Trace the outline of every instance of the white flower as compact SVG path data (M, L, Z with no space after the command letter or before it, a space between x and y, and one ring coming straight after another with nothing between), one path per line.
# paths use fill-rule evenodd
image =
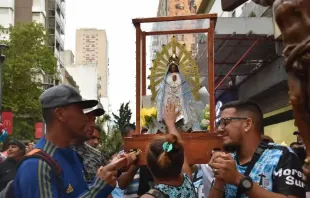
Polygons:
M201 126L207 128L209 126L210 122L209 120L205 119L204 118L201 122Z

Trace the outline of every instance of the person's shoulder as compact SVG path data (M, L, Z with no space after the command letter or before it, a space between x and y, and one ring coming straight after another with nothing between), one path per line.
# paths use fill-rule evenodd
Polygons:
M145 194L140 197L142 198L154 198L154 196L147 194Z
M18 167L18 171L23 172L25 172L22 170L28 170L37 169L39 164L40 159L36 158L28 158L21 162L20 163Z
M84 144L88 151L94 154L95 155L99 155L97 156L101 155L101 153L98 149L94 148L85 142Z
M289 147L287 146L275 143L269 143L267 148L269 148L267 149L271 152L270 153L280 152L283 155L291 155L291 154L295 155L294 151Z
M38 178L34 176L49 174L51 170L51 168L48 164L48 163L41 159L35 158L28 158L20 163L18 166L16 177L17 178L21 178L22 180L27 178L31 179L36 178L36 179Z
M46 176L49 172L51 170L50 168L45 161L35 158L29 158L19 164L15 178L14 183L19 185L18 186L22 188L24 187L22 186L29 186L30 184L34 187L38 184L39 180Z

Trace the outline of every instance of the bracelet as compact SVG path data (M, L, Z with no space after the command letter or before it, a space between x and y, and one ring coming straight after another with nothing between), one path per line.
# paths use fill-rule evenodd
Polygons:
M213 188L218 191L225 192L225 188L223 189L219 188L214 185L213 184Z

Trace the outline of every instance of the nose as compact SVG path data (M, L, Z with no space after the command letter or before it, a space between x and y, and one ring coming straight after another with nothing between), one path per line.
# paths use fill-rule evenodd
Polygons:
M225 128L220 126L217 127L217 132L223 135L225 131Z

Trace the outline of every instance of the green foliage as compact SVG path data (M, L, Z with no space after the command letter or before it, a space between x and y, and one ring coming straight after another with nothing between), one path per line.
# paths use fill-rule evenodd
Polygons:
M249 15L248 17L256 17L256 14L252 11Z
M104 115L96 119L96 125L100 126L102 130L102 131L105 135L106 131L104 131L104 127L107 123L107 122L111 121L111 117L107 114L104 114Z
M119 115L117 115L113 113L112 114L114 118L114 123L115 123L118 130L122 132L125 126L129 124L130 124L131 116L132 116L132 112L129 106L129 102L125 103L127 104L122 103L119 110L118 109Z
M121 133L117 128L113 128L107 135L106 133L104 138L103 136L101 139L102 140L100 145L99 148L100 151L110 158L115 154L116 154L121 150L122 150L123 141Z
M0 41L0 42L5 43L9 46L9 49L5 51L6 59L3 71L3 76L4 80L3 85L3 106L5 111L12 111L15 118L13 124L13 135L21 139L33 138L34 132L34 123L42 120L40 103L38 99L43 90L42 89L42 82L37 78L44 74L52 76L56 78L57 74L57 61L51 48L47 45L50 38L46 33L45 29L41 24L33 23L28 23L26 24L19 24L6 30L0 30L0 37L7 31L9 34L9 41Z

